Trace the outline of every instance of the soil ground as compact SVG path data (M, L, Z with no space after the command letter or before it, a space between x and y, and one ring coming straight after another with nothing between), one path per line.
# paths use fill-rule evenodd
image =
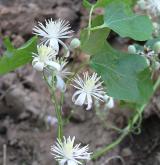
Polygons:
M57 165L50 153L50 147L56 138L56 120L53 107L50 101L50 95L46 87L40 74L33 70L30 64L15 71L0 77L0 165L2 164L4 155L4 148L6 147L7 165ZM21 45L32 36L32 27L39 21L44 21L44 19L51 18L55 19L62 18L69 20L77 36L79 35L78 29L86 24L88 12L82 7L81 1L77 0L45 0L45 4L43 0L0 0L0 31L3 36L9 36L16 47ZM121 165L122 163L119 158L112 160L107 164L107 160L112 157L119 157L124 160L126 165L160 165L160 100L160 91L158 91L152 99L144 114L144 119L141 128L141 133L137 135L132 134L125 139L121 144L98 160L87 163L89 165ZM72 110L71 118L66 122L65 131L65 136L76 136L77 142L81 142L83 145L90 143L90 150L94 152L96 150L110 143L118 137L118 133L110 129L108 126L112 124L122 128L126 125L126 123L131 111L118 108L107 111L101 110L101 115L93 109L92 111L86 111L82 108L76 107L71 103L71 93L68 91L65 96L65 104L63 108L64 116L66 116ZM129 41L116 38L111 38L113 45L119 47ZM55 122L51 123L47 123L46 120L47 116L52 116ZM2 54L4 50L2 43L2 38L0 38L0 54ZM84 58L82 53L77 61L78 62Z

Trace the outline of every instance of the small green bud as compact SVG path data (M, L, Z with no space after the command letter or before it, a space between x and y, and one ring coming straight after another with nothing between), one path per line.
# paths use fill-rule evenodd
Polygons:
M145 10L146 8L146 2L143 0L139 0L137 3L139 7L141 10Z
M128 52L132 54L136 54L136 47L133 45L129 45L128 48Z
M157 22L153 22L153 25L154 29L158 29L159 28L159 24Z
M154 45L154 50L156 53L160 53L160 41L157 41Z
M81 43L79 39L77 38L75 38L71 41L70 46L71 50L75 49L79 47Z

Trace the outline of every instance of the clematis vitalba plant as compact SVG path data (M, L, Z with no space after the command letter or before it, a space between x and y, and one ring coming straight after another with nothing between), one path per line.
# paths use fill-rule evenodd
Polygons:
M99 0L93 4L86 0L83 0L83 4L89 12L88 23L85 28L81 30L80 38L74 38L74 33L68 21L62 19L54 20L52 18L45 20L44 24L39 21L33 30L34 37L19 49L14 48L7 38L5 41L7 49L5 54L0 60L0 74L6 73L28 62L32 61L33 68L42 75L50 92L56 115L58 121L57 142L51 146L51 153L60 165L77 165L86 163L90 160L97 159L115 147L128 135L134 130L134 126L138 123L140 127L139 119L142 118L144 110L154 93L160 85L160 80L159 76L155 82L153 76L160 68L160 37L153 35L154 30L153 21L148 16L159 17L159 0L140 0L137 4L146 11L144 15L140 15L133 12L132 7L135 4L130 0ZM112 143L93 153L89 151L89 145L81 146L81 144L75 144L77 138L73 137L66 137L63 132L64 122L62 111L66 91L71 88L73 89L71 101L77 106L81 106L90 111L86 111L87 114L94 110L94 104L100 113L102 103L107 110L114 108L116 102L134 106L135 110L128 123L120 132L120 136ZM128 48L128 52L123 52L112 47L108 40L111 30L122 38L127 37L135 41L143 41L144 45L139 45L133 42ZM90 56L76 69L70 69L71 64L69 60L74 51L81 51ZM102 13L97 15L93 12L98 8L102 8ZM67 39L70 44L66 44L65 39ZM159 25L159 21L155 22ZM11 54L10 58L7 54ZM57 96L57 91L60 96ZM62 52L60 48L64 50ZM17 62L15 59L19 59Z

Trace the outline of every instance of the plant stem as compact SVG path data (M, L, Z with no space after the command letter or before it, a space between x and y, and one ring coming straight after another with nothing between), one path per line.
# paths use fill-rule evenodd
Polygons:
M157 89L160 85L160 76L159 76L157 81L156 81L154 86L153 89L155 92Z
M53 92L52 97L52 101L55 106L55 110L58 121L58 139L61 140L62 140L63 136L63 123L61 109L62 111L62 106L60 105L59 107L55 94L55 92Z
M58 139L61 140L62 140L63 136L63 122L62 115L61 111L62 113L62 109L64 98L64 93L61 93L61 95L60 106L59 104L56 97L55 92L54 84L53 86L48 83L47 78L45 75L44 71L43 73L43 76L45 81L47 84L49 88L49 90L51 94L51 99L55 107L55 110L58 121Z
M89 29L92 31L106 27L103 25L98 25L100 26L96 26L92 28Z
M125 138L128 133L128 127L125 132L124 130L124 133L122 134L121 135L119 138L109 145L108 145L94 154L91 159L94 160L95 160L103 155L107 152L112 149L116 146Z
M139 115L142 114L145 109L146 105L147 107L147 102L146 104L143 104L139 110L139 111L134 117L132 121L132 123L128 124L128 126L124 128L124 129L123 133L119 136L119 138L114 141L114 142L110 144L98 151L94 154L93 153L92 160L96 160L98 158L102 156L107 152L115 147L120 143L121 143L124 138L130 133L133 125L136 124L139 118ZM155 83L155 84L153 88L154 92L155 92L160 85L160 76Z
M92 14L94 9L94 5L93 4L90 10L89 15L88 29L88 38L90 35L91 24L92 18Z

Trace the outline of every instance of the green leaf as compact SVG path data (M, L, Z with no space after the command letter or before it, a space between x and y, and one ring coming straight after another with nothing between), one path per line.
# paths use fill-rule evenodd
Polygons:
M89 0L83 0L83 6L87 8L91 8L92 6L93 5L89 2L87 1Z
M28 41L28 42L18 49L12 49L11 47L11 43L9 42L8 38L7 41L9 44L4 43L7 46L7 50L4 54L0 59L0 75L2 75L16 69L17 68L23 65L24 65L32 60L32 52L35 52L36 50L37 41L37 37L33 37L33 38Z
M117 33L122 37L129 37L135 40L142 41L146 40L150 38L152 33L152 24L148 16L142 16L134 14L128 6L124 3L120 2L121 3L114 3L116 2L109 4L105 9L104 20L104 24L99 27L101 28L108 27ZM145 26L145 31L144 29Z
M93 31L95 32L90 34L92 35L88 36L88 32L87 30L83 30L81 33L80 40L81 38L81 49L85 51L88 54L92 55L97 52L98 54L99 50L100 48L101 50L101 46L103 49L103 44L99 44L103 42L105 43L105 41L108 36L110 32L110 29L106 28L105 27L102 31L102 33L99 33L99 31ZM104 32L105 30L105 34Z
M115 3L120 2L122 1L120 0L96 0L98 1L94 4L92 4L87 0L83 0L83 3L84 7L89 8L91 8L92 5L94 5L94 8L103 7L105 7L110 3L114 1ZM131 6L137 1L135 0L123 0L123 3L125 3L129 5L130 6Z
M4 45L8 51L13 51L15 49L10 40L8 37L5 37L4 39L4 43L3 41Z
M149 40L145 43L146 46L151 48L152 50L154 46L154 44L158 41L160 41L160 37L156 38Z
M138 79L137 79L138 81L138 85L140 92L142 95L143 96L147 96L143 98L142 99L143 103L147 103L152 95L153 95L153 87L152 89L153 85L153 82L151 81L151 77L149 73L150 73L150 72L149 68L146 68L146 69L139 73L138 75Z
M106 7L109 3L113 2L117 3L122 2L122 0L98 0L96 4L95 3L95 7ZM123 0L123 4L124 3L130 6L132 6L135 2L137 0Z
M99 26L103 24L103 15L98 15L92 20L91 25L91 27L94 27Z
M109 30L105 29L99 29L91 33L90 38L85 40L83 39L81 44L86 46L82 46L82 49L89 54L92 55L91 58L90 66L101 76L106 86L106 90L109 95L117 99L132 102L141 103L146 101L150 96L152 92L152 83L150 77L151 76L149 71L147 68L147 64L145 59L141 56L137 55L133 55L121 52L114 49L107 43L104 36L107 36ZM147 91L145 94L145 87ZM85 41L85 43L82 42ZM92 39L94 38L95 40ZM143 76L144 73L144 78Z

